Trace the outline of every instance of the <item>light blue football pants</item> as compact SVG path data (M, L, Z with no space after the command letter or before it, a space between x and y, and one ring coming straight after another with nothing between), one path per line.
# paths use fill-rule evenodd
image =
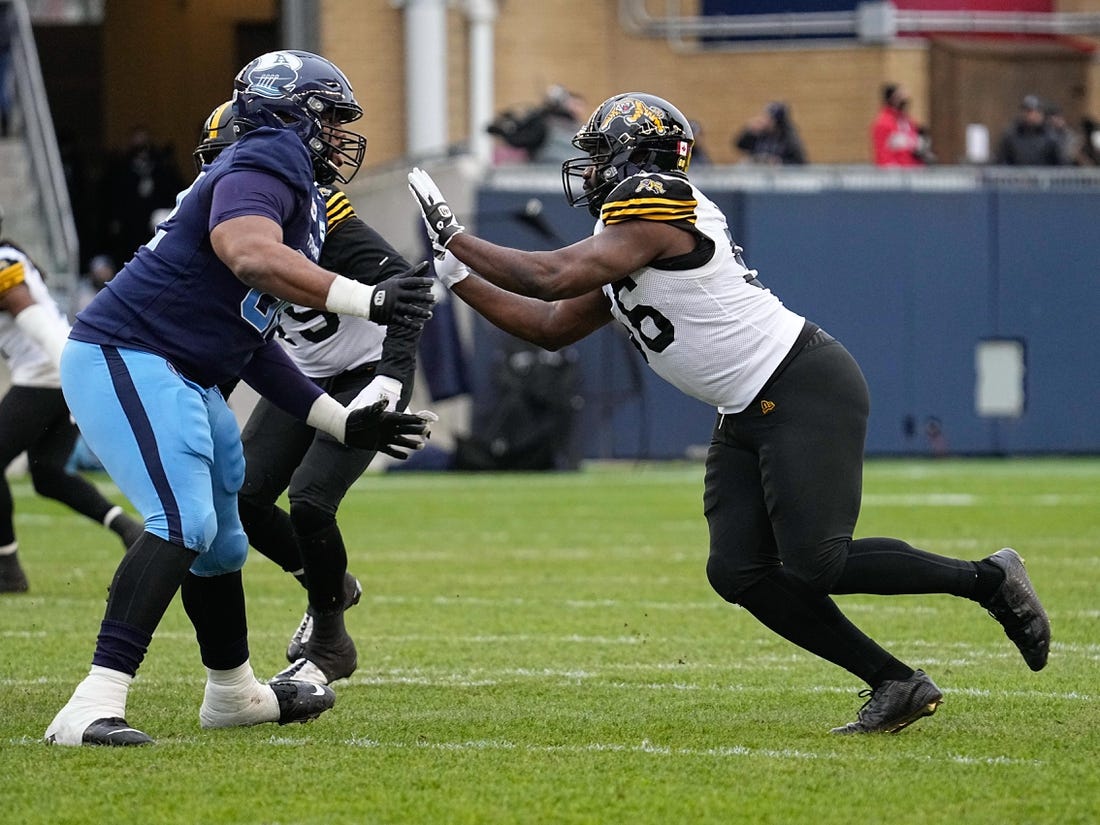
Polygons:
M144 517L146 531L199 553L191 572L207 577L242 569L249 545L238 515L237 494L244 479L244 460L237 420L217 388L205 389L184 377L162 357L144 352L69 340L61 361L62 391L85 440L124 495Z

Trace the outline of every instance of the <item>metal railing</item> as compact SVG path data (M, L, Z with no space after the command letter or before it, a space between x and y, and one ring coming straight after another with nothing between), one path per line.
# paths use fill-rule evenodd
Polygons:
M28 161L43 225L47 236L46 243L51 258L52 274L74 280L79 272L79 242L52 118L49 108L37 50L25 0L0 0L0 25L7 25L11 51L11 64L14 98L13 105L20 115L16 119L22 126Z
M619 19L625 31L632 34L665 39L675 51L692 51L700 49L705 39L710 50L743 51L797 47L847 45L853 40L877 44L891 41L899 35L949 32L954 33L1075 35L1095 35L1100 33L1100 12L992 12L899 10L890 0L867 0L857 3L849 10L818 12L781 12L766 14L697 14L697 4L676 0L664 0L662 11L656 14L650 10L652 0L619 0Z

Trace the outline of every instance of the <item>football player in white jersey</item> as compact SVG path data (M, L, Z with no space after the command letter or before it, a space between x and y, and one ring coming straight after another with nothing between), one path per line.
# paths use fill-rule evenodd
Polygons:
M50 294L39 269L20 247L7 240L0 240L0 353L9 367L11 387L0 401L0 592L25 592L30 587L18 557L11 492L3 472L20 453L27 452L29 473L36 493L61 502L77 512L117 533L126 548L142 535L142 525L104 497L88 480L65 469L78 435L61 391L58 363L70 327Z
M556 251L525 252L496 245L467 233L428 174L417 168L408 177L437 254L437 274L452 291L504 331L552 350L571 344L614 319L623 323L648 366L683 392L716 407L717 418L706 462L704 508L710 531L709 581L720 597L742 606L772 631L867 682L870 697L852 723L833 729L833 733L895 732L936 710L944 696L928 675L898 660L855 626L829 597L833 594L945 593L974 600L996 617L1033 671L1044 667L1049 649L1050 624L1016 551L1006 548L976 562L936 556L893 538L852 538L860 507L868 392L861 370L844 347L816 325L784 306L744 263L728 232L724 215L687 177L694 138L688 119L669 102L647 93L616 94L600 105L573 141L583 155L562 164L563 186L572 206L586 206L597 220L593 236Z
M251 545L291 574L308 590L308 607L287 648L288 667L272 677L272 681L292 679L328 684L352 675L357 667L357 649L345 626L344 611L361 600L362 584L347 569L347 552L336 518L339 504L376 455L374 451L348 447L261 397L241 432L246 474L237 500L241 520ZM381 325L369 319L289 305L281 315L275 335L300 370L341 403L364 406L385 398L389 410L404 409L412 392L416 350L424 322ZM317 186L326 204L326 233L320 257L320 265L373 286L404 275L411 267L384 238L359 218L346 195L331 183ZM199 172L235 140L232 106L227 101L214 109L205 122L194 154ZM285 510L276 503L285 491L290 506ZM429 279L405 279L404 283L430 284Z

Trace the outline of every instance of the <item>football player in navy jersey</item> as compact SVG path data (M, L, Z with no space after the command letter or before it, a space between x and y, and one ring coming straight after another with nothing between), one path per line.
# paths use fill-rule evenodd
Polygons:
M357 650L343 622L346 608L359 602L362 590L359 581L347 572L347 554L335 513L347 491L374 458L374 451L352 448L283 411L268 399L260 398L242 432L246 476L238 498L242 522L250 544L299 580L307 588L309 606L287 649L288 667L271 680L300 679L326 684L350 676L357 667ZM368 319L295 306L285 308L275 334L299 368L339 401L366 404L385 398L389 409L404 409L412 390L416 351L422 327L398 324L382 326ZM365 283L376 284L407 271L411 267L394 248L358 217L346 194L329 183L318 187L326 203L327 230L319 263L328 270L346 273ZM231 102L216 107L205 122L195 156L200 171L236 140ZM284 490L288 494L289 512L276 504Z
M178 196L174 211L77 318L61 360L62 389L84 436L116 483L145 518L145 532L127 553L115 574L89 673L46 730L46 741L66 745L141 745L153 740L124 721L128 690L160 620L177 590L195 630L207 678L199 719L204 728L308 721L334 705L331 688L294 679L265 684L255 678L249 660L241 569L249 548L236 506L244 470L239 428L218 387L239 378L288 412L349 445L403 456L423 443L431 416L387 412L383 402L350 410L307 378L272 338L281 310L289 303L385 323L399 321L415 326L430 316L430 281L415 272L376 288L326 270L317 264L326 229L324 202L313 181L323 174L347 181L362 162L364 139L340 127L363 114L346 76L328 60L307 52L281 51L263 55L245 66L234 80L235 126L243 136Z
M924 672L904 664L863 633L842 614L830 594L946 593L977 601L997 619L1033 671L1046 665L1051 627L1016 551L1006 548L975 562L932 555L895 538L852 538L860 506L864 442L869 403L865 377L846 349L818 326L785 307L745 265L720 210L687 177L694 137L688 120L670 102L646 93L625 93L601 103L573 141L583 155L562 164L563 186L572 206L586 206L597 220L593 236L557 251L525 252L498 246L466 233L428 174L416 168L408 177L437 253L437 274L456 294L504 331L549 349L567 346L614 319L623 324L648 366L683 392L716 407L718 415L706 462L704 508L710 531L709 582L720 596L743 607L774 632L866 681L868 699L852 723L834 729L833 733L895 732L937 709L943 693Z

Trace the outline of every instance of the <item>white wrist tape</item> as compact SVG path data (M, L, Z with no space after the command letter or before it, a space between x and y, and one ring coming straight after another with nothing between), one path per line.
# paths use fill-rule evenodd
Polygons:
M435 272L440 281L449 289L466 278L469 274L469 269L448 250L442 257L435 260Z
M369 318L372 298L375 288L343 276L337 276L330 286L326 299L326 309L333 313Z
M342 443L345 443L346 429L346 422L349 410L328 394L322 394L315 401L311 407L306 420L308 425L332 436Z
M68 339L68 328L56 314L43 304L34 303L20 311L15 317L15 321L19 328L36 342L47 354L55 365L59 365L61 354Z

